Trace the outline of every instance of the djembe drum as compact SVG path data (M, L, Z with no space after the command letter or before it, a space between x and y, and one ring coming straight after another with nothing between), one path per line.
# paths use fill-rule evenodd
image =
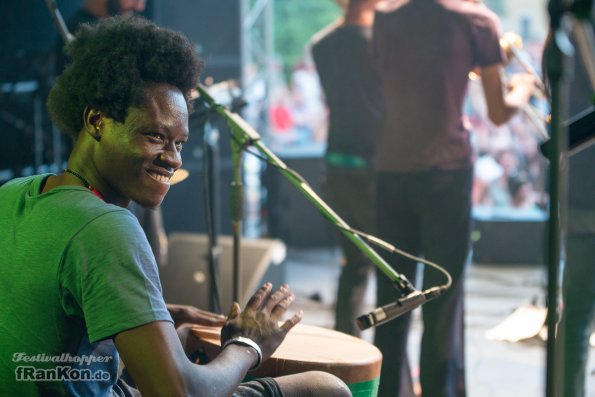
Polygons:
M275 377L315 370L328 372L340 378L348 385L354 397L373 397L377 395L382 359L380 351L373 345L365 341L343 333L318 327L298 324L290 332L274 354L257 369L248 374L252 377ZM188 336L194 339L190 342L197 351L203 362L211 360L217 355L220 349L220 327L191 326Z

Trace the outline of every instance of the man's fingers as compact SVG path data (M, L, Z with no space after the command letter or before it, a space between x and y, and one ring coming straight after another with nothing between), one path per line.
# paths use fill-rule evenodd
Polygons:
M198 323L200 322L205 323L201 325L215 326L220 326L224 324L228 318L222 315L218 315L216 316L208 317L204 317L199 320L195 321Z
M215 326L224 324L227 318L226 316L208 311L199 309L192 307L192 309L189 313L189 317L186 321L198 324L205 325L210 325Z
M250 310L255 311L259 309L266 298L270 294L272 287L272 283L267 282L251 297L246 306L246 310Z
M272 294L270 296L266 303L265 309L268 313L272 313L276 306L286 298L287 296L292 295L290 291L288 286L285 284Z
M208 317L218 318L219 317L225 317L225 316L219 313L216 313L209 311L201 309L195 308L198 312Z
M285 313L291 305L295 299L295 296L291 293L287 296L279 302L278 302L274 308L271 313L271 316L273 319L278 318L280 319Z
M294 316L284 322L282 326L280 327L282 331L286 334L292 328L301 321L301 320L303 316L303 312L304 311L300 310L298 312L294 314Z
M238 303L237 302L233 302L232 306L231 306L229 314L227 319L230 320L231 320L239 316L241 312L241 309Z

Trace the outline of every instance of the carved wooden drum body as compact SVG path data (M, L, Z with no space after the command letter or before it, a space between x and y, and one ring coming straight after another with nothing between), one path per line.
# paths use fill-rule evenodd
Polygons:
M340 332L318 327L298 324L289 333L284 341L270 359L263 362L259 368L249 374L254 377L265 376L274 377L315 370L324 371L333 374L343 380L350 388L355 397L373 397L377 395L382 359L380 351L373 345L361 339ZM191 332L197 339L196 343L209 360L218 354L220 346L220 328L197 326L192 326Z

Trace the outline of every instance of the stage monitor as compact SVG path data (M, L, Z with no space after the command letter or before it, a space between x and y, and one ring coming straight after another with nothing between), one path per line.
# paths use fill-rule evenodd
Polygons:
M168 264L159 268L164 297L167 303L190 304L202 309L209 309L209 293L208 238L207 234L185 233L172 233L169 240ZM252 294L266 281L271 281L275 287L285 282L281 264L286 255L286 248L281 240L269 239L247 239L243 238L241 243L240 260L241 275L240 280L240 303L243 308ZM221 311L227 315L232 302L233 286L232 262L233 254L233 240L231 236L219 236L219 242L221 253L219 267L219 281L221 300Z

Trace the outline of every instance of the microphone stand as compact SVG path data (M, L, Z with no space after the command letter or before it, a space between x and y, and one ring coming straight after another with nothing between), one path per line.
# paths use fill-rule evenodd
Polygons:
M562 122L568 118L568 86L565 82L567 75L565 64L566 58L573 55L573 48L562 26L562 19L565 13L570 12L576 19L573 23L573 30L592 86L595 90L595 52L592 26L587 24L592 8L592 0L575 0L572 5L562 0L550 0L548 6L550 17L550 29L552 36L551 46L545 57L548 74L551 85L551 140L550 163L550 205L548 227L548 291L546 363L546 386L545 391L546 397L554 397L559 395L556 385L556 373L561 370L556 343L557 335L557 314L559 291L558 281L560 273L561 249L560 212L562 208L561 202L565 202L564 190L560 181L561 164L567 161L568 131L567 126Z
M209 229L209 267L211 274L211 286L214 292L211 296L212 311L220 312L220 296L218 284L218 266L222 251L218 243L218 232L219 220L214 221L217 211L214 210L216 202L220 200L214 197L219 191L219 179L216 174L219 166L218 146L219 132L217 128L211 128L209 134L205 132L204 147L206 172L205 177L205 187L207 187L206 201L206 212ZM240 289L239 280L241 280L240 258L243 211L242 155L243 148L232 138L231 145L233 172L231 191L231 212L233 245L232 250L232 300L240 302ZM226 81L207 87L202 87L203 90L221 90L215 86L227 86L231 99L230 105L232 110L241 108L245 105L245 101L239 97L235 97L232 92L233 82ZM207 106L206 101L202 101L204 118L201 122L205 126L209 120L214 119L216 111L214 107ZM192 99L198 98L199 93L192 93Z
M561 369L556 345L557 333L557 314L559 291L558 279L560 274L561 252L561 230L560 213L563 209L561 203L565 203L566 186L560 184L560 175L563 164L567 161L568 139L568 127L563 121L568 118L568 92L566 60L573 55L574 50L562 26L562 19L565 13L571 13L576 18L573 22L573 30L592 86L595 91L595 48L592 29L589 19L592 8L592 0L575 0L572 5L562 0L550 0L548 6L550 17L550 31L552 35L551 45L545 55L546 66L551 87L551 125L550 172L549 176L550 194L547 247L548 273L547 343L546 348L546 397L554 397L559 395L556 385L556 373Z
M238 114L230 112L227 108L216 103L208 93L206 88L199 85L197 89L204 102L225 119L230 128L235 148L234 151L239 151L248 146L252 146L256 148L269 164L275 167L310 201L315 205L325 218L340 228L341 232L350 240L390 279L405 298L412 294L420 294L405 276L398 273L374 250L357 234L353 232L347 223L342 219L323 201L301 177L292 171L272 152L261 142L259 134L242 118ZM241 222L235 223L235 229L240 228ZM239 187L235 194L236 198L240 197ZM236 216L242 215L236 206ZM416 306L425 302L421 301Z
M566 130L561 122L564 118L563 114L568 114L562 109L563 103L561 97L563 90L564 70L563 66L566 50L564 40L564 34L560 26L562 14L561 1L557 0L550 0L549 9L551 22L550 27L552 34L551 48L546 55L547 70L551 88L550 157L549 182L549 214L547 234L547 249L548 277L547 300L547 330L548 336L546 344L546 384L545 393L547 397L555 397L556 350L555 345L557 322L557 312L559 291L558 280L560 272L561 251L560 214L561 191L560 176L563 146L568 141L560 136L566 134Z
M231 217L232 227L233 249L233 259L232 263L233 275L232 281L233 287L232 301L236 302L240 302L240 290L239 281L241 278L240 258L243 212L243 194L242 171L242 152L248 142L241 141L236 139L231 139L231 149L233 169L233 176L231 186ZM232 133L235 138L235 134L232 128ZM201 91L201 96L204 94Z
M75 37L70 33L58 8L55 0L46 0L46 4L49 10L55 25L60 35L65 43L70 43Z
M207 110L203 126L203 173L205 205L204 205L209 244L208 251L209 287L209 305L212 312L221 313L221 303L219 283L219 267L222 250L218 242L219 228L219 213L218 209L219 197L217 197L219 190L219 179L217 173L219 169L219 133L217 129L212 126L208 126L209 111Z

